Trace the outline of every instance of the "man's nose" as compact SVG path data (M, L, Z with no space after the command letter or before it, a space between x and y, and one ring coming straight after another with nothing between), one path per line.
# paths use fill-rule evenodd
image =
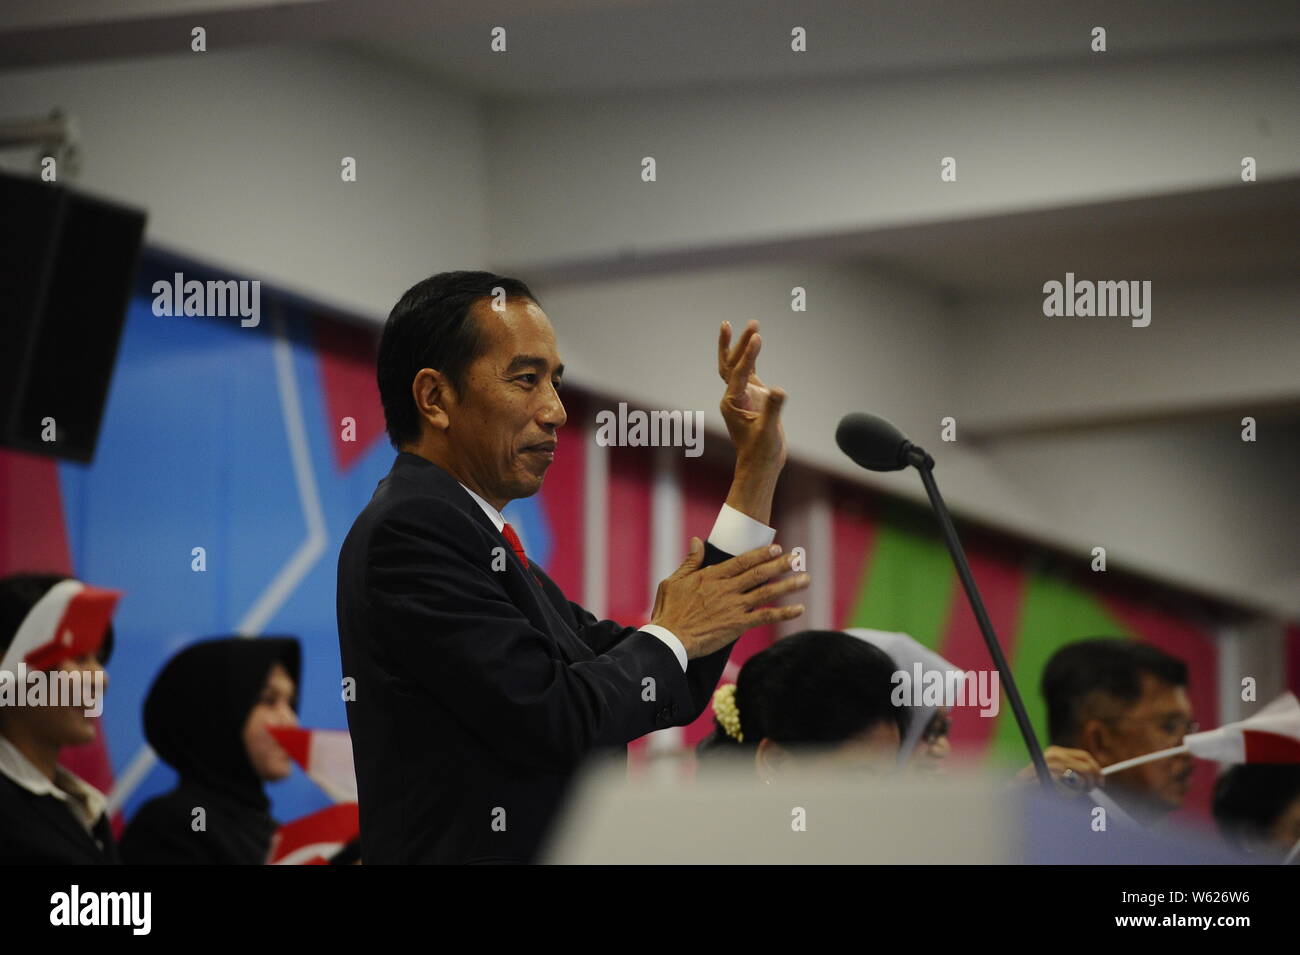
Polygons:
M567 415L558 393L552 391L552 396L542 408L540 422L550 429L557 429L563 426L567 421Z

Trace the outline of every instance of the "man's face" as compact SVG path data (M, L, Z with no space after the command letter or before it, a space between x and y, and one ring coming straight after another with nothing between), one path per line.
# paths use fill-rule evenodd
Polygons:
M94 652L64 660L44 677L47 681L47 694L55 693L56 674L69 674L80 683L79 690L65 684L65 693L80 693L80 704L74 704L16 707L0 715L6 717L11 730L53 748L86 744L96 738L96 724L108 683L108 675Z
M1193 730L1192 708L1184 688L1171 685L1149 674L1143 674L1141 698L1117 718L1107 722L1105 728L1093 738L1099 741L1088 747L1102 766L1140 755L1180 745L1186 733ZM1108 777L1108 785L1122 788L1141 798L1153 808L1166 812L1179 809L1186 796L1193 767L1192 757L1186 753L1141 765Z
M468 367L463 389L444 403L450 422L445 432L451 461L460 479L500 510L513 499L531 496L539 490L555 455L556 431L568 420L558 393L563 367L558 355L554 331L545 313L532 300L510 300L501 312L492 310L491 299L482 299L473 308L486 341L486 351Z

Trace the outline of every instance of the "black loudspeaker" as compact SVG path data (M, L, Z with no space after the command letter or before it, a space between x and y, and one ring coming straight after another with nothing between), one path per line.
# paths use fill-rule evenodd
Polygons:
M142 241L146 216L141 212L37 180L0 173L0 340L0 446L88 463L93 456Z

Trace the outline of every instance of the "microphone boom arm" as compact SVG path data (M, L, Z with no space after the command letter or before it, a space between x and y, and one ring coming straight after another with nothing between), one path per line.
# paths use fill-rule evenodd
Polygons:
M960 542L933 475L934 459L922 449L907 442L902 450L908 463L917 468L938 520L946 543L989 652L997 669L1020 731L1028 750L1039 781L1046 791L1054 794L1054 789L1042 749L1034 732L1015 682L987 614Z

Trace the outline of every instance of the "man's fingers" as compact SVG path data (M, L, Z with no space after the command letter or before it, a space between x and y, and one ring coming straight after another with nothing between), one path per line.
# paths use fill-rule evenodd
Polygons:
M794 558L793 554L779 556L763 562L733 577L733 583L738 591L743 593L753 589L791 569Z
M696 570L702 561L704 548L699 538L692 536L690 541L688 553L678 570L674 572L674 576L684 576Z
M722 347L723 336L730 345L731 331L729 324L725 323L725 331L720 332L719 367L720 374L724 381L730 382L733 373L736 365L744 356L749 349L751 340L758 332L758 322L752 319L743 331L733 347Z
M1091 756L1091 754L1083 753L1070 761L1072 769L1087 781L1089 788L1101 785L1103 781L1100 767Z
M810 576L806 572L772 582L744 594L746 610L752 609L766 604L790 592L806 589L810 582Z
M1103 783L1099 766L1091 754L1085 751L1058 747L1050 747L1043 753L1054 776L1063 777L1067 771L1073 771L1078 779L1075 785L1076 789L1092 788Z
M787 397L787 393L782 389L774 386L770 390L765 410L765 413L769 421L774 420L779 417Z
M749 339L748 344L740 359L732 366L731 375L728 383L727 396L733 399L742 396L745 392L756 363L757 356L761 348L761 337L755 334Z
M805 612L804 604L797 604L784 606L758 609L747 615L746 622L747 628L753 628L786 621L797 618Z
M781 550L780 545L773 544L748 551L705 569L704 573L712 573L719 577L728 578L737 576L764 562L772 559L780 554Z

